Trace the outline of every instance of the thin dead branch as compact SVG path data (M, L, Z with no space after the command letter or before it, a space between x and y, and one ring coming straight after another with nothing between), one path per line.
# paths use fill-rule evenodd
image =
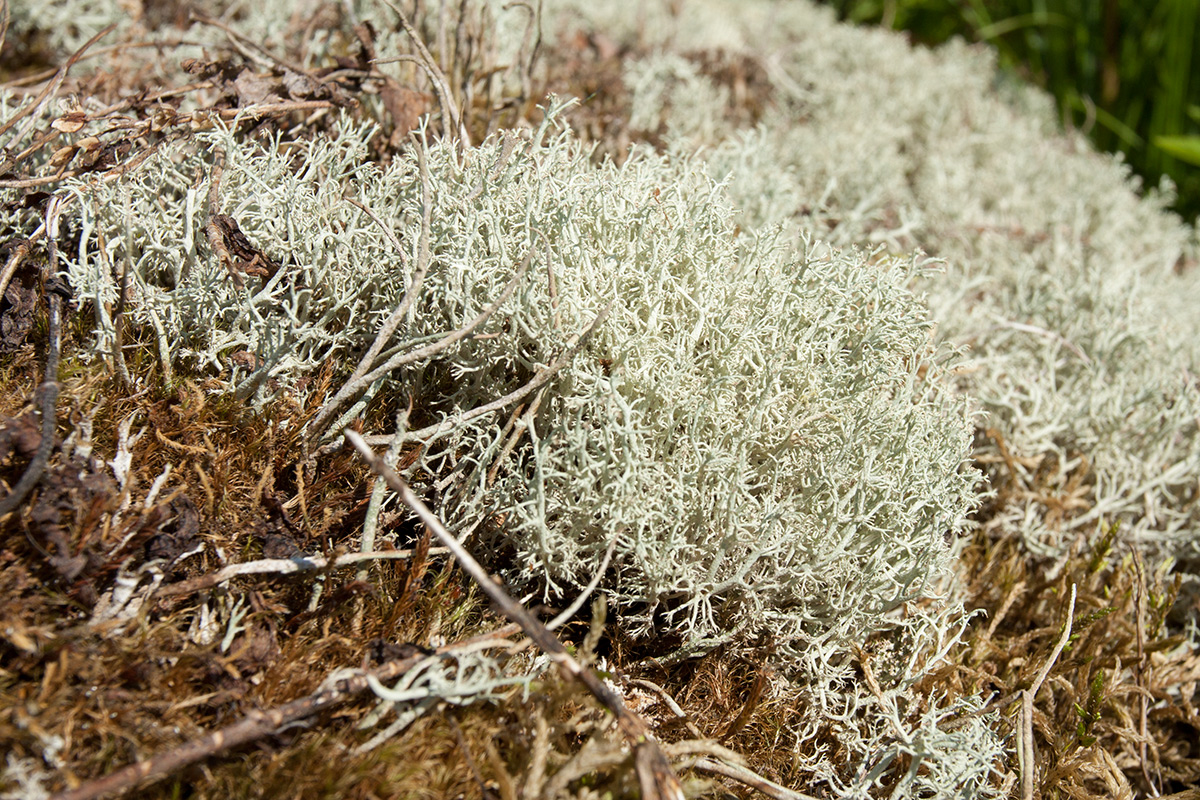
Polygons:
M627 709L622 700L604 681L580 664L551 632L524 607L511 598L443 525L440 520L409 487L398 474L384 463L357 433L347 430L344 435L376 473L385 479L388 484L451 552L460 565L494 604L555 662L564 676L578 680L613 714L620 729L635 752L635 763L643 798L683 799L683 792L666 756L653 738L649 726L639 716Z
M431 181L424 147L418 144L415 149L421 185L422 205L422 218L418 244L418 256L416 269L401 301L385 321L371 346L361 360L352 375L318 413L309 426L309 442L319 437L323 428L346 402L359 390L353 386L370 385L362 382L412 306L422 287L430 265L430 246L433 202ZM407 257L400 242L375 214L363 204L350 200L352 204L364 211L381 229L407 268Z
M139 786L161 779L188 766L269 735L285 726L329 710L343 704L381 684L398 678L428 657L423 652L389 662L374 670L365 671L335 680L327 680L325 685L310 695L265 711L253 712L236 722L175 749L125 767L73 789L52 796L50 800L94 800L103 796L124 794ZM481 637L474 637L439 649L438 653L451 653L462 647L473 647ZM505 634L502 630L485 635L490 638Z
M489 403L448 418L443 421L409 433L405 437L408 441L423 440L427 446L433 439L451 431L457 426L483 415L500 410L520 401L549 382L557 373L561 371L613 309L614 302L610 302L597 316L586 329L572 338L559 356L549 365L539 370L531 380L518 389ZM365 441L372 446L389 443L393 437L384 435L365 437Z
M341 398L342 402L402 366L431 358L469 337L482 325L506 302L511 298L532 261L533 252L531 248L497 299L464 326L423 347L397 354L388 359L379 366L356 379L347 382L333 400ZM328 419L336 408L331 400L321 414Z
M1042 667L1029 689L1022 692L1018 734L1018 745L1019 767L1021 775L1022 800L1032 800L1033 796L1036 766L1033 736L1033 704L1037 693L1069 640L1073 621L1077 587L1072 584L1068 608L1062 634L1050 656Z
M202 24L217 28L224 32L234 44L240 48L245 48L258 54L270 64L313 79L318 82L324 82L322 78L312 74L301 65L272 53L265 48L242 35L224 23L199 12L192 11L191 19Z
M429 76L449 119L448 129L457 132L461 146L465 148L471 145L469 133L463 123L447 78L426 47L421 37L402 10L389 0L380 0L395 12L412 41L417 54L417 61ZM390 59L375 59L376 64L405 59L396 58Z
M330 559L317 555L286 558L262 559L231 565L214 572L161 587L154 595L159 598L186 595L219 585L239 576L271 574L284 575L323 570L344 568L372 561L411 558L416 551L411 549L377 550L347 554ZM428 549L428 555L441 555L450 552L445 548L433 547Z
M1159 794L1158 786L1151 776L1147 756L1147 744L1150 740L1148 729L1148 694L1145 676L1146 657L1145 650L1145 633L1144 610L1146 583L1143 561L1137 549L1132 542L1128 544L1136 569L1135 598L1137 661L1134 671L1139 700L1139 728L1140 740L1138 744L1139 760L1142 773L1153 795Z
M25 123L4 148L6 152L28 132L40 112L61 87L69 71L80 59L89 48L116 28L117 23L112 23L97 33L78 49L56 73L54 77L39 94L11 117L0 124L0 136L4 135L19 122L26 119Z
M794 791L773 782L742 766L711 758L705 758L699 760L692 765L695 769L734 780L752 788L761 793L776 800L817 800L813 796Z

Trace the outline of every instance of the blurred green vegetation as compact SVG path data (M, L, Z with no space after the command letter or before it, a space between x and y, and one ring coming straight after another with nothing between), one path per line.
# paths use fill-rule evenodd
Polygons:
M1065 123L1085 131L1100 149L1122 152L1147 186L1156 186L1164 174L1175 183L1178 195L1174 208L1190 221L1200 215L1200 62L1197 45L1200 23L1200 0L896 0L824 0L844 21L880 25L907 32L918 42L935 46L956 35L995 46L1001 65L1042 86L1055 96Z

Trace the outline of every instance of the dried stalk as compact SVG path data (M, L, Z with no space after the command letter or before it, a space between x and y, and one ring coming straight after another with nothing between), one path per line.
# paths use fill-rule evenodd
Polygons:
M655 692L677 718L683 721L689 732L694 737L698 739L704 738L703 732L692 722L687 714L673 697L660 685L651 681L643 679L632 679L628 681L633 685Z
M1146 685L1145 674L1146 659L1144 646L1145 638L1144 609L1146 582L1143 563L1139 552L1133 544L1129 542L1129 548L1132 554L1137 573L1137 583L1135 587L1137 650L1138 659L1135 671L1135 681L1139 691L1139 760L1142 773L1153 795L1159 794L1159 789L1151 775L1147 758L1147 744L1149 740L1148 725L1148 702L1149 692Z
M388 359L379 366L356 379L348 381L333 399L325 407L314 423L326 421L321 417L328 418L337 408L335 401L341 402L402 366L431 358L470 336L483 324L506 302L511 298L532 260L533 253L531 248L514 274L495 301L464 326L423 347L397 354ZM321 426L314 424L313 430L319 430Z
M351 376L330 401L322 408L309 426L310 440L319 436L324 426L333 417L349 398L355 395L364 384L362 380L397 329L421 290L430 265L430 246L433 202L431 182L424 148L419 145L415 148L421 185L422 203L422 218L418 246L417 266L410 283L399 304L384 322L374 341ZM364 211L380 228L407 267L407 257L400 242L375 214L363 204L350 200L352 204Z
M520 401L549 382L570 360L612 310L614 302L610 302L584 331L571 339L561 355L549 365L541 369L533 378L520 388L487 404L471 409L432 425L406 434L406 440L425 440L425 444L462 424L483 415L502 409ZM372 446L388 444L393 437L389 435L365 437L365 441Z
M461 115L454 101L453 94L447 78L426 47L422 39L410 22L404 12L389 0L380 0L396 13L402 25L413 42L418 58L418 62L429 76L432 82L450 122L447 128L457 132L462 148L470 147L471 143L469 134L461 120ZM373 63L379 64L408 59L392 58L375 59Z
M116 23L112 23L97 33L76 51L56 73L54 77L32 102L27 104L11 117L0 124L0 137L22 120L28 118L26 122L5 147L6 151L28 131L37 115L45 106L62 85L68 72L91 46L116 28Z
M732 779L752 788L761 793L777 800L817 800L813 796L794 791L773 782L742 766L709 758L704 758L694 763L692 768L713 774Z
M1052 653L1037 675L1030 688L1021 693L1021 706L1018 733L1018 752L1022 789L1021 800L1033 800L1034 778L1036 769L1033 736L1033 702L1038 692L1069 639L1072 628L1077 588L1073 583L1063 632Z
M109 794L120 795L213 756L267 736L283 727L338 706L370 690L372 686L401 677L427 657L423 652L388 663L372 671L361 672L335 681L330 685L302 698L265 711L252 712L239 721L173 750L127 766L105 776L85 783L77 788L53 795L49 800L93 800ZM462 647L473 646L480 637L472 638L438 649L438 653L450 653ZM505 634L498 631L487 634L486 639Z
M125 254L122 260L118 298L113 317L114 342L113 357L121 388L128 393L133 388L133 382L124 357L124 332L129 280L132 267L133 235L131 200L129 193L125 193L125 203L124 216L126 231Z
M345 436L376 473L381 476L451 552L460 565L494 604L554 661L565 676L579 681L615 716L618 726L635 752L635 763L643 798L667 798L683 800L682 790L666 756L651 736L650 728L640 717L626 708L621 698L590 670L582 666L547 628L503 589L443 525L439 519L414 493L398 474L384 463L357 433L347 430Z
M258 574L293 574L318 570L343 568L374 560L409 559L416 551L409 549L362 552L347 554L330 559L322 556L298 556L290 558L263 559L230 565L218 571L164 586L157 591L155 596L159 598L186 595L218 585L239 576ZM428 555L441 555L449 552L446 548L434 547L428 550Z

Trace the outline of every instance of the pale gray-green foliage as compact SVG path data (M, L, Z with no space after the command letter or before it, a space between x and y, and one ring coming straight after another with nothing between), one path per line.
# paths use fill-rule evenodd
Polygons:
M631 62L624 76L633 97L629 123L634 130L656 131L662 121L663 109L669 106L672 123L671 135L687 141L688 148L694 150L706 144L716 144L729 133L721 112L729 103L729 90L718 86L702 74L694 63L678 55L666 54L657 59Z
M520 669L512 669L505 658L493 656L488 651L504 646L501 639L453 650L448 653L432 655L417 663L389 687L373 676L368 676L368 685L380 701L357 726L360 731L379 727L384 719L394 715L387 726L356 748L358 753L373 749L393 738L420 717L444 703L460 705L501 698L512 693L514 687L521 686L527 696L532 681L546 671L550 664L548 657L525 661ZM338 680L356 674L355 670L333 672L325 681L325 685L335 685Z
M614 537L618 552L607 592L623 603L635 633L675 633L697 649L766 632L777 641L790 692L806 695L806 710L788 723L804 765L847 793L861 792L904 753L924 766L893 796L987 796L1000 741L981 719L945 734L938 722L955 705L910 695L912 685L957 639L962 612L952 603L908 602L931 593L950 567L945 535L957 532L974 498L974 474L962 468L972 422L966 402L946 388L947 353L932 342L933 327L912 286L937 287L922 259L904 255L912 244L884 227L872 228L874 171L856 183L843 161L813 192L801 164L777 147L767 125L710 153L714 166L686 154L732 133L718 115L725 91L669 52L656 62L629 65L649 128L658 101L693 121L669 120L675 151L668 159L639 153L622 167L594 168L568 137L546 130L501 165L497 140L457 157L449 147L429 152L435 199L432 271L392 350L412 349L464 324L496 297L530 247L536 258L516 297L475 337L433 361L398 371L377 393L415 393L426 413L448 417L511 391L547 362L612 299L615 311L548 393L531 430L488 485L507 411L456 428L416 465L439 478L456 469L441 511L463 530L481 519L505 521L478 534L490 546L501 535L518 556L509 581L568 594L587 581ZM337 138L248 145L217 129L169 149L118 182L75 181L82 256L69 269L81 305L94 311L96 352L111 357L118 275L129 267L133 318L157 332L161 358L266 401L273 393L303 391L298 379L331 362L345 376L407 286L411 274L372 222L343 199L347 194L369 205L394 227L415 263L422 193L411 157L385 170L364 163L368 130L343 121ZM203 230L211 153L219 145L228 154L219 210L235 217L252 242L286 265L273 282L236 288L208 251ZM709 25L703 16L721 5L709 3L675 20L655 5L624 17L666 48L731 47L739 27ZM883 704L857 676L852 647L885 630L897 641L892 657L877 664ZM278 4L264 4L261 15L230 18L255 38L286 29ZM837 250L800 234L797 212L810 204L836 242L866 247ZM264 366L249 373L229 356L252 352ZM821 747L828 721L836 721L838 749ZM847 190L867 193L849 211L838 204ZM793 3L786 15L808 25L808 7ZM729 169L737 161L759 164L760 174ZM557 285L557 307L547 291L550 271ZM738 236L735 224L759 231Z
M66 58L111 23L117 26L115 32L96 46L148 36L149 23L142 0L9 0L10 16L10 37L39 37L42 44L58 57ZM240 32L257 43L273 47L281 46L289 25L298 22L301 28L323 5L316 0L216 0L205 4L203 12L234 25ZM85 71L92 67L86 60L77 65L76 70Z
M368 220L341 199L343 186L364 168L365 132L355 131L335 140L322 138L288 148L306 167L296 170L275 142L266 150L238 146L224 129L198 137L196 142L170 151L121 181L104 184L85 179L75 181L81 224L79 261L71 269L77 296L95 310L98 351L110 354L115 329L108 311L116 301L119 284L115 276L128 267L131 292L141 319L162 331L163 360L201 370L219 369L233 352L248 350L263 364L264 375L297 376L333 353L361 343L362 337L339 331L376 306L373 294L395 289L403 279L398 257L388 249ZM210 254L204 230L208 181L196 182L197 175L207 175L211 147L226 146L229 160L222 186L222 211L237 218L246 234L276 260L301 259L307 267L300 281L284 269L269 284L238 289ZM368 326L377 318L368 316L361 324ZM245 377L235 372L231 378L235 383Z
M1048 97L998 80L989 52L954 43L934 52L910 48L899 36L837 25L825 11L794 3L717 4L727 12L665 17L655 29L663 50L646 65L630 65L629 75L666 74L679 52L709 41L762 58L774 83L777 104L755 130L737 133L707 153L713 174L727 179L744 224L756 229L788 219L791 230L850 246L876 242L897 253L920 247L946 260L946 277L928 286L930 308L944 338L970 347L975 366L960 381L991 413L989 421L1018 459L1045 457L1038 479L1051 493L1030 493L1003 509L996 522L1018 529L1033 550L1056 555L1081 532L1090 535L1119 519L1125 535L1168 557L1196 556L1198 511L1194 498L1200 473L1199 397L1196 385L1196 276L1175 276L1172 266L1196 254L1195 231L1163 211L1167 194L1151 192L1142 199L1120 160L1093 153L1082 137L1057 134ZM695 119L676 117L674 104L659 101L665 81L635 83L634 107L651 119L654 102L678 146L695 140ZM1089 510L1064 523L1052 511L1082 455L1095 473ZM983 458L998 457L998 448L985 442L978 451ZM1021 479L1033 483L1035 467L1022 467Z
M52 795L46 785L51 780L52 772L42 763L31 757L21 757L13 752L6 754L4 769L0 771L0 786L6 787L0 795L0 800L46 800Z
M56 54L69 56L96 34L112 23L126 28L135 20L130 8L110 0L9 0L10 26L7 36L17 40L37 36L42 37L45 45Z
M996 715L968 717L962 725L951 730L944 729L946 723L962 715L977 714L981 708L977 698L967 698L960 702L943 704L935 701L925 713L911 722L903 722L903 710L908 704L886 697L887 707L872 709L875 724L891 732L890 736L880 738L865 756L855 774L847 780L832 772L827 778L843 800L867 800L871 798L989 798L997 796L993 778L995 766L1003 756L1003 744L992 729L997 723ZM858 731L851 739L850 747L858 745ZM903 771L897 779L896 773L903 763Z
M974 363L958 379L991 412L985 425L996 428L1018 460L1048 456L1049 473L1035 477L1044 485L1064 487L1084 454L1095 472L1089 510L1068 523L1053 519L1054 495L1012 496L994 523L1019 532L1032 549L1059 554L1081 532L1091 536L1119 518L1123 534L1167 557L1195 554L1200 447L1196 426L1197 269L1178 277L1171 267L1196 254L1195 231L1163 211L1167 194L1151 192L1143 199L1120 161L1092 153L1081 137L1059 135L1048 97L999 79L987 51L954 43L936 52L910 48L897 35L836 25L828 12L803 3L740 3L706 0L675 16L661 2L638 11L654 24L632 19L618 3L554 3L564 26L592 26L625 43L650 44L650 58L628 65L626 75L644 128L666 127L669 146L680 153L702 146L712 174L726 181L742 225L763 232L783 223L790 236L815 235L844 246L878 244L898 254L920 247L947 260L945 276L923 286L941 337L969 348ZM678 81L678 55L714 46L760 58L775 88L775 106L754 130L730 131L722 144L696 135L696 119L676 114L676 92L697 97L713 90L699 77ZM969 796L987 781L998 738L979 719L924 764L939 779L931 787L898 789L899 796ZM845 748L864 764L863 779L903 736L888 739L878 726L854 723ZM851 796L861 796L871 781L845 783L843 773L832 769L827 778ZM976 452L984 459L1000 457L994 443L980 440ZM869 706L873 700L861 689L843 694ZM813 730L797 729L800 742L816 742ZM1035 481L1034 468L1022 467L1022 479Z
M854 681L850 648L875 632L890 629L910 643L892 686L914 680L931 641L946 641L957 612L907 602L927 593L948 567L946 536L955 534L973 500L975 475L962 467L972 425L966 403L946 387L944 361L920 302L905 288L925 272L921 261L804 243L796 250L768 237L741 243L725 193L699 162L640 154L619 167L595 167L568 135L543 129L503 163L498 139L457 157L449 144L428 152L434 199L431 274L393 349L409 349L465 324L498 294L530 247L535 259L515 298L480 333L438 359L398 372L381 391L415 394L425 413L451 416L514 390L610 302L614 312L548 394L533 427L489 488L485 479L500 444L501 416L484 417L453 430L417 466L442 476L453 463L461 477L441 511L463 527L483 517L508 521L487 536L503 536L518 556L508 580L568 592L588 581L609 542L616 538L616 577L605 588L630 609L634 632L676 632L698 649L765 631L775 636L792 678L814 699L808 716L795 722L815 733L827 710L857 707L867 697ZM393 225L415 263L422 193L411 156L384 170L362 161L368 131L345 124L338 139L240 146L223 130L165 150L133 175L110 183L76 182L83 255L69 270L80 301L97 308L97 349L112 348L111 322L102 312L115 298L119 269L130 265L133 318L158 329L166 360L218 377L231 390L247 379L228 358L243 349L256 354L273 380L258 383L260 400L329 362L350 368L406 287L410 275L371 221L342 198L350 192ZM202 244L209 153L219 144L227 151L220 210L235 217L251 241L287 264L269 284L236 288ZM558 289L555 302L547 289L551 271Z
M787 732L793 739L795 765L841 798L889 797L893 800L915 800L919 798L990 798L1002 796L998 770L1005 759L1007 743L998 730L997 716L979 713L988 698L978 695L951 699L934 690L929 694L916 691L913 684L958 645L965 621L956 603L925 606L922 613L908 619L889 637L874 640L859 662L868 664L877 685L871 687L857 665L831 661L821 664L822 673L835 678L826 684L789 681L775 687L778 694L822 709L820 715L799 715L788 722Z

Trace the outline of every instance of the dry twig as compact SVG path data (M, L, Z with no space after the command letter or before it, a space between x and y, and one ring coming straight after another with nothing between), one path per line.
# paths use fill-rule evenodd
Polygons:
M57 71L54 77L40 93L33 100L2 123L0 123L0 136L6 133L21 120L28 118L26 122L5 148L6 151L28 131L36 117L62 85L68 72L91 46L116 28L116 23L112 23L97 33L69 58L65 64Z
M1030 688L1021 693L1021 705L1018 732L1018 751L1022 790L1022 800L1032 800L1036 767L1033 737L1033 703L1037 693L1069 640L1073 621L1077 587L1072 583L1069 604L1062 634L1049 658L1038 673Z
M452 430L457 426L483 415L505 408L520 401L549 382L564 367L611 312L615 301L609 303L596 317L588 327L568 341L562 353L549 365L541 369L525 385L502 397L429 426L406 434L405 440L424 440L427 445L431 440ZM372 446L389 444L393 437L389 435L365 436L365 441Z
M284 726L328 710L344 703L380 684L400 677L428 657L423 652L384 664L379 668L331 681L310 695L265 711L255 711L236 722L175 749L127 766L100 778L87 782L76 788L52 796L50 800L94 800L103 796L123 794L142 784L160 779L185 767L268 735ZM490 639L509 634L503 629L479 637L475 637L438 649L438 653L450 653L460 648L475 646L480 639Z
M321 78L312 74L301 65L283 57L275 55L260 45L239 33L224 23L199 12L192 11L191 16L192 20L222 30L236 47L250 50L262 56L269 63L298 74L306 76L321 84L325 81Z
M347 400L369 382L364 383L363 378L370 371L376 360L407 314L421 289L430 264L430 247L433 201L431 183L424 147L418 145L415 149L421 185L422 205L422 218L418 244L417 266L401 301L385 321L372 344L360 361L354 372L333 397L320 410L309 426L309 441L320 438L324 427ZM407 257L400 242L377 215L363 204L350 200L352 204L364 211L380 228L407 267Z
M347 554L330 559L317 555L288 558L262 559L230 565L218 571L161 587L155 594L160 598L186 595L221 584L236 577L257 574L294 574L325 569L338 569L376 560L409 559L416 551L409 549L377 550ZM445 548L435 547L428 550L428 555L440 555L450 552Z
M1145 677L1146 658L1145 653L1144 596L1146 589L1146 581L1142 559L1133 543L1128 544L1136 567L1137 579L1135 586L1136 639L1138 659L1135 670L1135 678L1139 700L1139 728L1140 740L1138 746L1141 771L1153 795L1159 794L1159 787L1151 777L1147 756L1147 744L1149 740L1148 723L1148 693Z
M655 692L675 715L684 722L689 732L697 739L701 739L705 736L696 725L692 722L687 714L667 690L658 684L644 679L631 679L630 684Z
M470 136L461 119L461 115L455 103L452 91L446 76L433 58L423 41L402 10L389 0L380 0L396 13L402 25L412 40L417 53L416 61L426 72L433 83L443 107L449 119L448 129L456 131L462 147L470 147ZM388 63L392 61L411 60L401 57L389 59L376 59L375 63Z
M786 788L763 777L745 767L710 758L698 760L692 768L735 780L777 800L817 800L814 797Z
M666 756L652 737L649 727L640 717L626 708L621 698L590 670L582 666L550 631L526 609L510 597L444 526L439 519L410 488L396 472L386 465L357 433L347 430L345 436L376 473L381 476L451 552L460 565L479 586L489 599L555 662L564 676L578 680L615 716L618 726L634 750L636 767L643 798L683 799L682 790Z

